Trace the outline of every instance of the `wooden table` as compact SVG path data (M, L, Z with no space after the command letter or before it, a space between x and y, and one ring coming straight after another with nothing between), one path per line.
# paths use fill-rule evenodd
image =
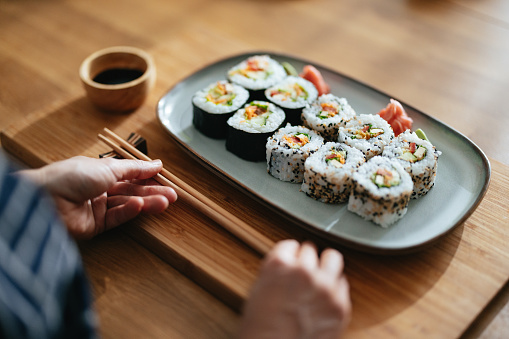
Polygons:
M31 167L80 154L94 156L106 150L95 137L106 126L125 136L133 130L148 138L150 156L161 158L178 176L230 210L255 220L249 224L275 240L291 237L321 241L276 215L262 215L263 206L216 177L173 144L157 122L154 109L160 97L179 81L202 67L224 57L253 50L267 50L295 55L321 64L373 86L429 114L465 134L488 154L492 167L492 182L484 199L471 217L435 246L415 254L393 257L379 257L343 248L352 290L355 316L345 338L384 337L440 338L465 337L501 338L509 329L508 282L509 274L509 209L509 153L504 147L509 141L506 97L509 87L509 5L505 0L467 1L374 1L218 1L108 0L72 1L0 0L0 123L3 148ZM252 250L187 205L178 203L162 216L142 217L79 246L91 281L103 337L225 338L234 336L239 317L238 311L256 274L260 259ZM143 48L155 57L158 82L144 106L128 116L112 116L96 111L86 99L77 74L81 61L93 51L115 45L130 45Z

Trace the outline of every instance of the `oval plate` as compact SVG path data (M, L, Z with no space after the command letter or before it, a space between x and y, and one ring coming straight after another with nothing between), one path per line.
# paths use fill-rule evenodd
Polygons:
M157 117L163 127L178 144L191 153L199 162L251 195L265 203L275 211L282 214L307 229L322 236L328 240L354 249L372 253L397 254L412 252L430 245L466 220L481 201L489 185L491 170L487 157L474 143L456 130L400 101L408 114L414 120L413 129L422 128L430 140L441 152L435 185L425 197L410 201L407 214L390 228L382 228L348 211L345 204L331 205L318 202L299 191L300 185L279 181L268 174L264 162L255 163L242 160L226 150L224 140L212 140L199 132L192 126L192 97L195 92L211 83L225 78L228 69L251 55L266 54L281 62L288 61L298 70L307 64L313 64L321 73L335 95L345 97L358 114L365 113L375 114L387 105L391 97L364 84L326 68L292 56L265 52L252 52L223 59L198 71L177 84L160 99L157 108Z

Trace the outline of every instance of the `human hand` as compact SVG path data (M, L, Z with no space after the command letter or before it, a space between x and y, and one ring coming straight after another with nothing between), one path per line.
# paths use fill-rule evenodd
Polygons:
M344 264L342 255L334 249L325 249L319 259L315 247L310 243L304 243L300 245L296 240L286 240L278 243L268 254L263 263L257 280L254 284L245 308L240 330L240 339L298 338L305 339L325 338L337 339L348 325L351 315L351 304L349 292L349 286L343 271Z
M161 171L162 165L161 161L157 160L149 162L138 160L122 160L110 158L98 159L83 157L75 157L69 159L53 163L38 169L20 171L20 174L47 188L53 196L58 210L71 235L78 239L87 239L130 220L142 212L147 213L158 213L163 211L178 198L173 188L160 185L151 178Z

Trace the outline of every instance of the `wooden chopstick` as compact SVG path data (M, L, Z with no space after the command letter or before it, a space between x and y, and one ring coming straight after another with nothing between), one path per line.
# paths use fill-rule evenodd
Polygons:
M175 190L180 199L188 203L193 207L215 221L224 228L244 242L260 254L264 255L274 246L274 242L265 236L255 230L240 219L227 211L164 168L153 178L159 183L171 187ZM129 159L139 159L147 161L151 161L151 159L126 141L107 128L104 128L104 133L108 135L113 141L100 133L97 137L124 158Z

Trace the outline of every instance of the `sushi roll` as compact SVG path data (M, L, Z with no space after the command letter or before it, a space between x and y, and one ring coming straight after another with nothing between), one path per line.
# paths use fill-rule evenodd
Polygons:
M348 202L348 210L357 214L367 220L369 220L380 226L385 228L393 224L402 218L406 214L408 205L413 189L413 183L411 177L403 168L397 160L380 156L375 156L359 167L353 175L353 187Z
M365 154L367 160L377 155L381 155L385 146L395 137L391 127L384 119L377 115L361 114L350 120L344 127L340 127L338 131L338 141L360 150Z
M365 162L364 154L360 151L347 145L333 142L326 142L319 150L308 157L304 164L304 176L301 190L309 196L324 203L342 203L348 201L352 186L352 174L359 166Z
M195 93L192 99L193 107L193 124L197 130L209 137L217 139L222 139L226 137L227 131L227 126L226 121L240 108L247 102L249 95L248 91L240 86L232 84L224 80L213 83Z
M247 104L236 112L227 122L228 128L228 132L226 140L226 149L244 160L253 161L265 161L265 147L267 139L270 136L280 127L285 119L285 115L283 110L273 104L262 101L254 101Z
M279 82L287 76L287 74L283 66L278 62L267 55L254 55L227 70L227 77L230 81L247 89L250 94L249 101L260 100L266 100L264 96L264 91L268 88Z
M281 128L268 139L266 145L266 153L267 169L268 173L280 180L295 183L302 183L304 171L304 164L307 158L313 153L318 150L323 143L323 138L315 132L302 126L292 126L288 124L286 127Z
M316 100L318 96L318 92L315 86L309 81L297 76L288 76L280 82L266 90L265 95L268 100L283 108L285 112L287 120L285 121L293 125L301 125L302 123L301 116L303 108Z
M343 127L346 123L356 116L354 109L350 106L345 98L340 98L332 94L325 94L318 97L318 99L303 109L302 114L302 121L303 125L312 129L318 132L328 141L337 141L338 137L338 131L339 127Z
M429 190L433 187L437 172L438 158L441 154L429 141L419 138L416 133L407 130L394 139L389 145L384 148L383 156L396 159L411 176L414 184L412 198L417 198L426 195Z

